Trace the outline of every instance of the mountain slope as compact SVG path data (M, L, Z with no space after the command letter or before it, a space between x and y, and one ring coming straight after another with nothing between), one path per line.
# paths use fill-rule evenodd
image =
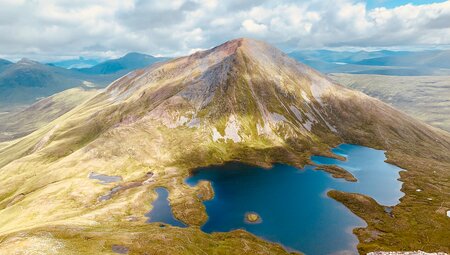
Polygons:
M207 249L211 244L220 245L217 235L207 235L210 243L206 243L195 227L204 223L207 217L201 197L212 188L205 183L192 188L183 182L193 168L235 160L265 166L278 161L302 167L312 154L330 155L330 148L342 142L354 143L387 150L388 160L408 170L402 177L405 196L393 212L394 219L387 225L371 217L373 208L383 210L379 204L361 204L356 208L370 213L360 215L368 222L368 227L358 230L361 252L377 249L422 249L425 242L431 250L446 250L444 233L450 224L438 207L447 206L445 196L450 190L445 180L449 179L450 153L450 135L414 119L373 98L336 84L316 71L297 62L270 45L250 39L236 39L209 50L158 64L131 73L112 83L106 90L42 128L18 141L0 149L0 233L4 241L1 248L13 249L13 240L19 236L36 237L22 239L28 243L39 242L42 231L53 233L46 243L60 247L66 252L84 249L95 249L94 243L81 241L92 235L91 230L108 240L128 240L149 227L144 216L151 201L155 199L154 187L167 187L174 216L192 227L181 229L160 230L140 241L128 242L132 249L158 253L152 244L173 236L169 246L187 250L193 242L198 249ZM267 253L270 244L258 239L234 242L241 232L230 232L219 240L234 243L221 251L228 254L236 247L248 247L247 253ZM115 184L101 185L85 177L92 171L110 175L120 175L124 180L104 203L97 199L113 190ZM428 183L433 183L418 197L414 190ZM336 198L344 203L355 196L345 193ZM388 233L371 239L366 239L374 230ZM191 240L188 244L178 236L186 236ZM98 253L108 251L97 249Z
M104 85L111 77L91 76L62 68L46 65L27 59L23 59L18 62L10 65L0 73L0 107L4 107L13 105L30 104L35 102L41 98L46 97L70 88L81 86L88 87Z
M96 65L89 68L81 68L77 70L83 73L90 74L108 74L119 73L124 74L130 71L137 69L143 68L152 64L163 61L167 60L169 58L163 58L155 57L148 55L137 53L129 53L124 56L120 58L106 61L102 63Z
M92 89L72 88L43 99L20 111L0 115L0 142L15 139L26 135L49 123L77 106L97 93L98 93L98 90Z
M4 59L0 59L0 72L1 72L5 69L13 63L9 61Z

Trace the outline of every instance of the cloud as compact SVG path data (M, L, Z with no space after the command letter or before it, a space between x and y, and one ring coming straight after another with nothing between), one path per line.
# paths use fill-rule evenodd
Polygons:
M263 24L256 23L254 20L250 19L247 19L242 22L242 26L245 31L251 34L258 34L260 35L265 33L266 31L267 33L267 26Z
M265 40L287 51L305 48L336 47L397 47L430 46L450 44L450 1L424 5L413 5L409 4L392 8L377 8L368 10L363 2L355 0L324 0L294 1L290 0L270 1L232 0L228 1L210 0L176 0L172 1L118 0L81 1L61 0L33 1L16 0L0 0L0 55L9 58L17 58L25 56L37 59L48 59L83 55L104 57L117 56L130 51L137 51L161 55L178 55L190 53L194 49L208 48L237 37L252 37Z

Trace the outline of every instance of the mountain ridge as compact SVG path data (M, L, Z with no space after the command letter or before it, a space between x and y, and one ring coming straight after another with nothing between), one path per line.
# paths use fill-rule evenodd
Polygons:
M85 68L77 68L73 69L82 73L91 74L103 75L116 73L125 74L133 70L143 68L152 64L163 61L167 60L169 58L160 57L156 57L149 55L144 54L135 52L131 52L119 58L115 59L107 60L91 67Z

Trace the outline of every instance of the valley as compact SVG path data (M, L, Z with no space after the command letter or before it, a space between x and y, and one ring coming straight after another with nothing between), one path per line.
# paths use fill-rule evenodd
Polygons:
M447 117L450 116L450 76L392 76L378 75L356 74L330 74L329 77L337 82L350 88L358 90L368 95L379 99L409 114L414 117L423 121L431 125L450 132L450 119Z

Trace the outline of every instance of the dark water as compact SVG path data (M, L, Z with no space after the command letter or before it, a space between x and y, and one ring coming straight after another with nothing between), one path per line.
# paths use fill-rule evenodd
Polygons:
M361 146L346 144L342 144L331 151L334 153L346 157L347 161L342 161L335 159L326 157L314 156L311 158L314 163L324 165L336 165L341 167L352 173L358 179L358 183L339 183L332 188L344 191L364 194L373 198L379 203L383 205L395 205L404 194L400 191L402 183L397 179L400 177L398 172L402 170L401 168L384 162L386 158L383 151Z
M320 164L336 164L348 170L359 180L355 183L347 182L340 179L335 179L325 172L313 170L313 166L307 166L303 169L299 169L286 165L278 164L269 170L238 163L230 163L220 166L214 166L198 169L193 176L185 181L190 185L196 185L199 180L207 180L211 181L215 194L214 200L204 202L210 219L201 227L204 232L223 232L235 229L244 229L267 240L282 244L287 248L303 252L307 254L330 254L345 251L356 253L357 238L351 232L355 226L365 226L364 222L353 214L341 204L326 196L327 190L334 189L370 195L379 202L386 205L394 205L402 195L400 191L401 184L398 180L400 168L385 163L384 152L360 146L343 144L333 150L334 153L347 157L347 161L343 162L338 160L322 157L312 157L313 162ZM258 213L263 221L259 224L249 224L245 222L245 214L250 211Z
M99 180L101 184L106 184L115 182L119 182L122 181L122 177L120 176L110 176L102 174L91 172L88 177L91 179L94 179Z
M182 227L186 227L186 225L179 221L174 217L169 204L168 197L168 193L167 189L160 187L155 189L158 195L157 199L152 203L153 209L145 215L150 219L146 222L157 222L169 224L175 226Z

